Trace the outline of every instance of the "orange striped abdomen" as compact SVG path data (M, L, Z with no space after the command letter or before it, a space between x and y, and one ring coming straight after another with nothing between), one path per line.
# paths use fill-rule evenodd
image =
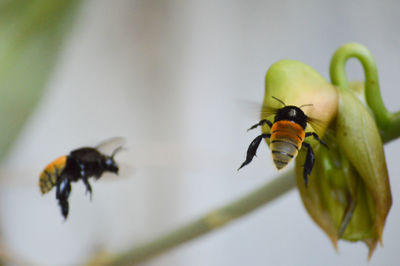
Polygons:
M272 154L273 161L278 170L284 168L292 159L296 157L301 147L305 137L305 132L303 128L298 124L291 121L282 120L274 123L271 128L270 147Z
M39 184L42 194L44 194L48 192L54 187L56 183L58 178L65 167L67 158L67 156L61 156L46 166L44 170L42 172L39 179Z

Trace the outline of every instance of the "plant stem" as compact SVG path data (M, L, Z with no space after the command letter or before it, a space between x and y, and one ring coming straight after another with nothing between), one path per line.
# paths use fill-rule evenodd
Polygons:
M400 137L400 112L395 112L397 113L391 114L390 121L390 126L384 130L381 130L381 135L384 142L386 143Z
M361 62L365 75L365 95L367 104L373 112L378 126L381 131L382 138L386 142L390 141L400 136L400 112L392 114L386 108L383 102L380 91L376 63L370 51L363 45L355 43L349 43L339 48L332 57L330 65L330 72L331 82L336 86L348 89L349 87L345 67L347 60L351 58L356 58Z
M137 263L158 255L183 243L213 231L242 216L272 201L295 187L296 183L295 174L293 168L288 172L283 174L247 195L237 200L209 213L202 217L185 225L150 242L141 245L123 253L101 259L96 257L89 265L124 265Z

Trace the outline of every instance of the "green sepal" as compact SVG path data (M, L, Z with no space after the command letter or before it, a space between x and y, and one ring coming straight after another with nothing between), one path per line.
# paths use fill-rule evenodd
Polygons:
M350 90L339 88L339 109L336 126L336 138L341 150L351 163L358 173L372 199L367 200L371 208L375 209L374 226L373 230L376 234L377 240L382 241L382 235L384 224L392 203L391 193L382 140L375 121L367 109L354 95Z
M316 158L314 168L309 179L309 186L305 188L302 174L305 157L305 152L301 151L296 160L296 174L299 191L304 204L311 217L326 232L336 248L338 239L353 241L364 241L369 248L369 256L370 258L379 240L381 242L383 227L391 205L391 194L382 142L376 124L369 111L351 91L339 88L339 106L336 120L327 131L323 139L329 146L329 150L321 147L315 152Z

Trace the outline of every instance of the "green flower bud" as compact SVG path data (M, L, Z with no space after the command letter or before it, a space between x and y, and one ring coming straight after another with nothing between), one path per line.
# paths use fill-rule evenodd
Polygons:
M282 108L281 104L272 98L273 96L283 101L287 105L301 106L308 103L313 106L303 108L304 113L316 122L307 125L306 132L315 131L328 144L329 148L323 147L313 138L307 138L306 142L310 143L315 153L315 163L309 179L309 183L306 188L303 177L303 167L306 157L306 149L301 149L296 159L296 172L298 187L304 206L312 218L328 236L336 248L338 239L353 241L364 241L369 248L369 258L372 254L378 241L381 241L384 224L391 205L391 195L382 141L376 124L370 112L359 99L363 99L363 90L358 83L353 87L358 90L351 90L334 87L310 67L300 62L289 60L283 60L272 65L266 76L266 87L263 107ZM265 124L262 128L263 133L270 133L269 127ZM273 121L273 115L266 116L263 112L262 119L268 119Z
M279 102L273 99L272 96L281 100L287 105L300 106L306 104L312 104L312 107L304 107L303 111L308 116L323 122L318 125L319 134L323 135L330 122L336 115L338 102L336 89L311 67L298 61L292 60L282 60L272 65L269 69L266 75L265 86L265 94L263 106L275 108L281 108L282 106ZM263 132L269 134L269 127L264 125ZM267 118L263 113L261 119ZM314 129L310 128L311 132Z
M375 238L367 238L367 243L370 248L370 256L378 239L382 244L382 235L384 224L392 203L389 181L382 141L374 119L364 105L355 97L351 91L339 88L339 110L336 125L336 138L341 151L348 159L358 173L361 180L357 182L363 183L364 187L365 193L369 199L370 204L366 210L371 213L373 220L373 226L368 229L375 234ZM362 238L354 240L366 240Z

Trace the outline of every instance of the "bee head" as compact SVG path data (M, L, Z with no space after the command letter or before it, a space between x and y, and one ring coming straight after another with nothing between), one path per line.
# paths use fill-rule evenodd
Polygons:
M118 174L119 168L113 157L109 156L106 156L105 161L105 170L113 173Z
M274 122L285 120L292 121L302 126L303 129L305 129L307 125L307 117L303 111L298 107L294 106L285 106L277 111Z
M114 157L118 151L122 150L122 146L121 146L117 148L116 148L111 155L112 156L105 156L105 160L104 162L105 166L105 170L113 173L118 174L119 168L117 164L114 159Z

